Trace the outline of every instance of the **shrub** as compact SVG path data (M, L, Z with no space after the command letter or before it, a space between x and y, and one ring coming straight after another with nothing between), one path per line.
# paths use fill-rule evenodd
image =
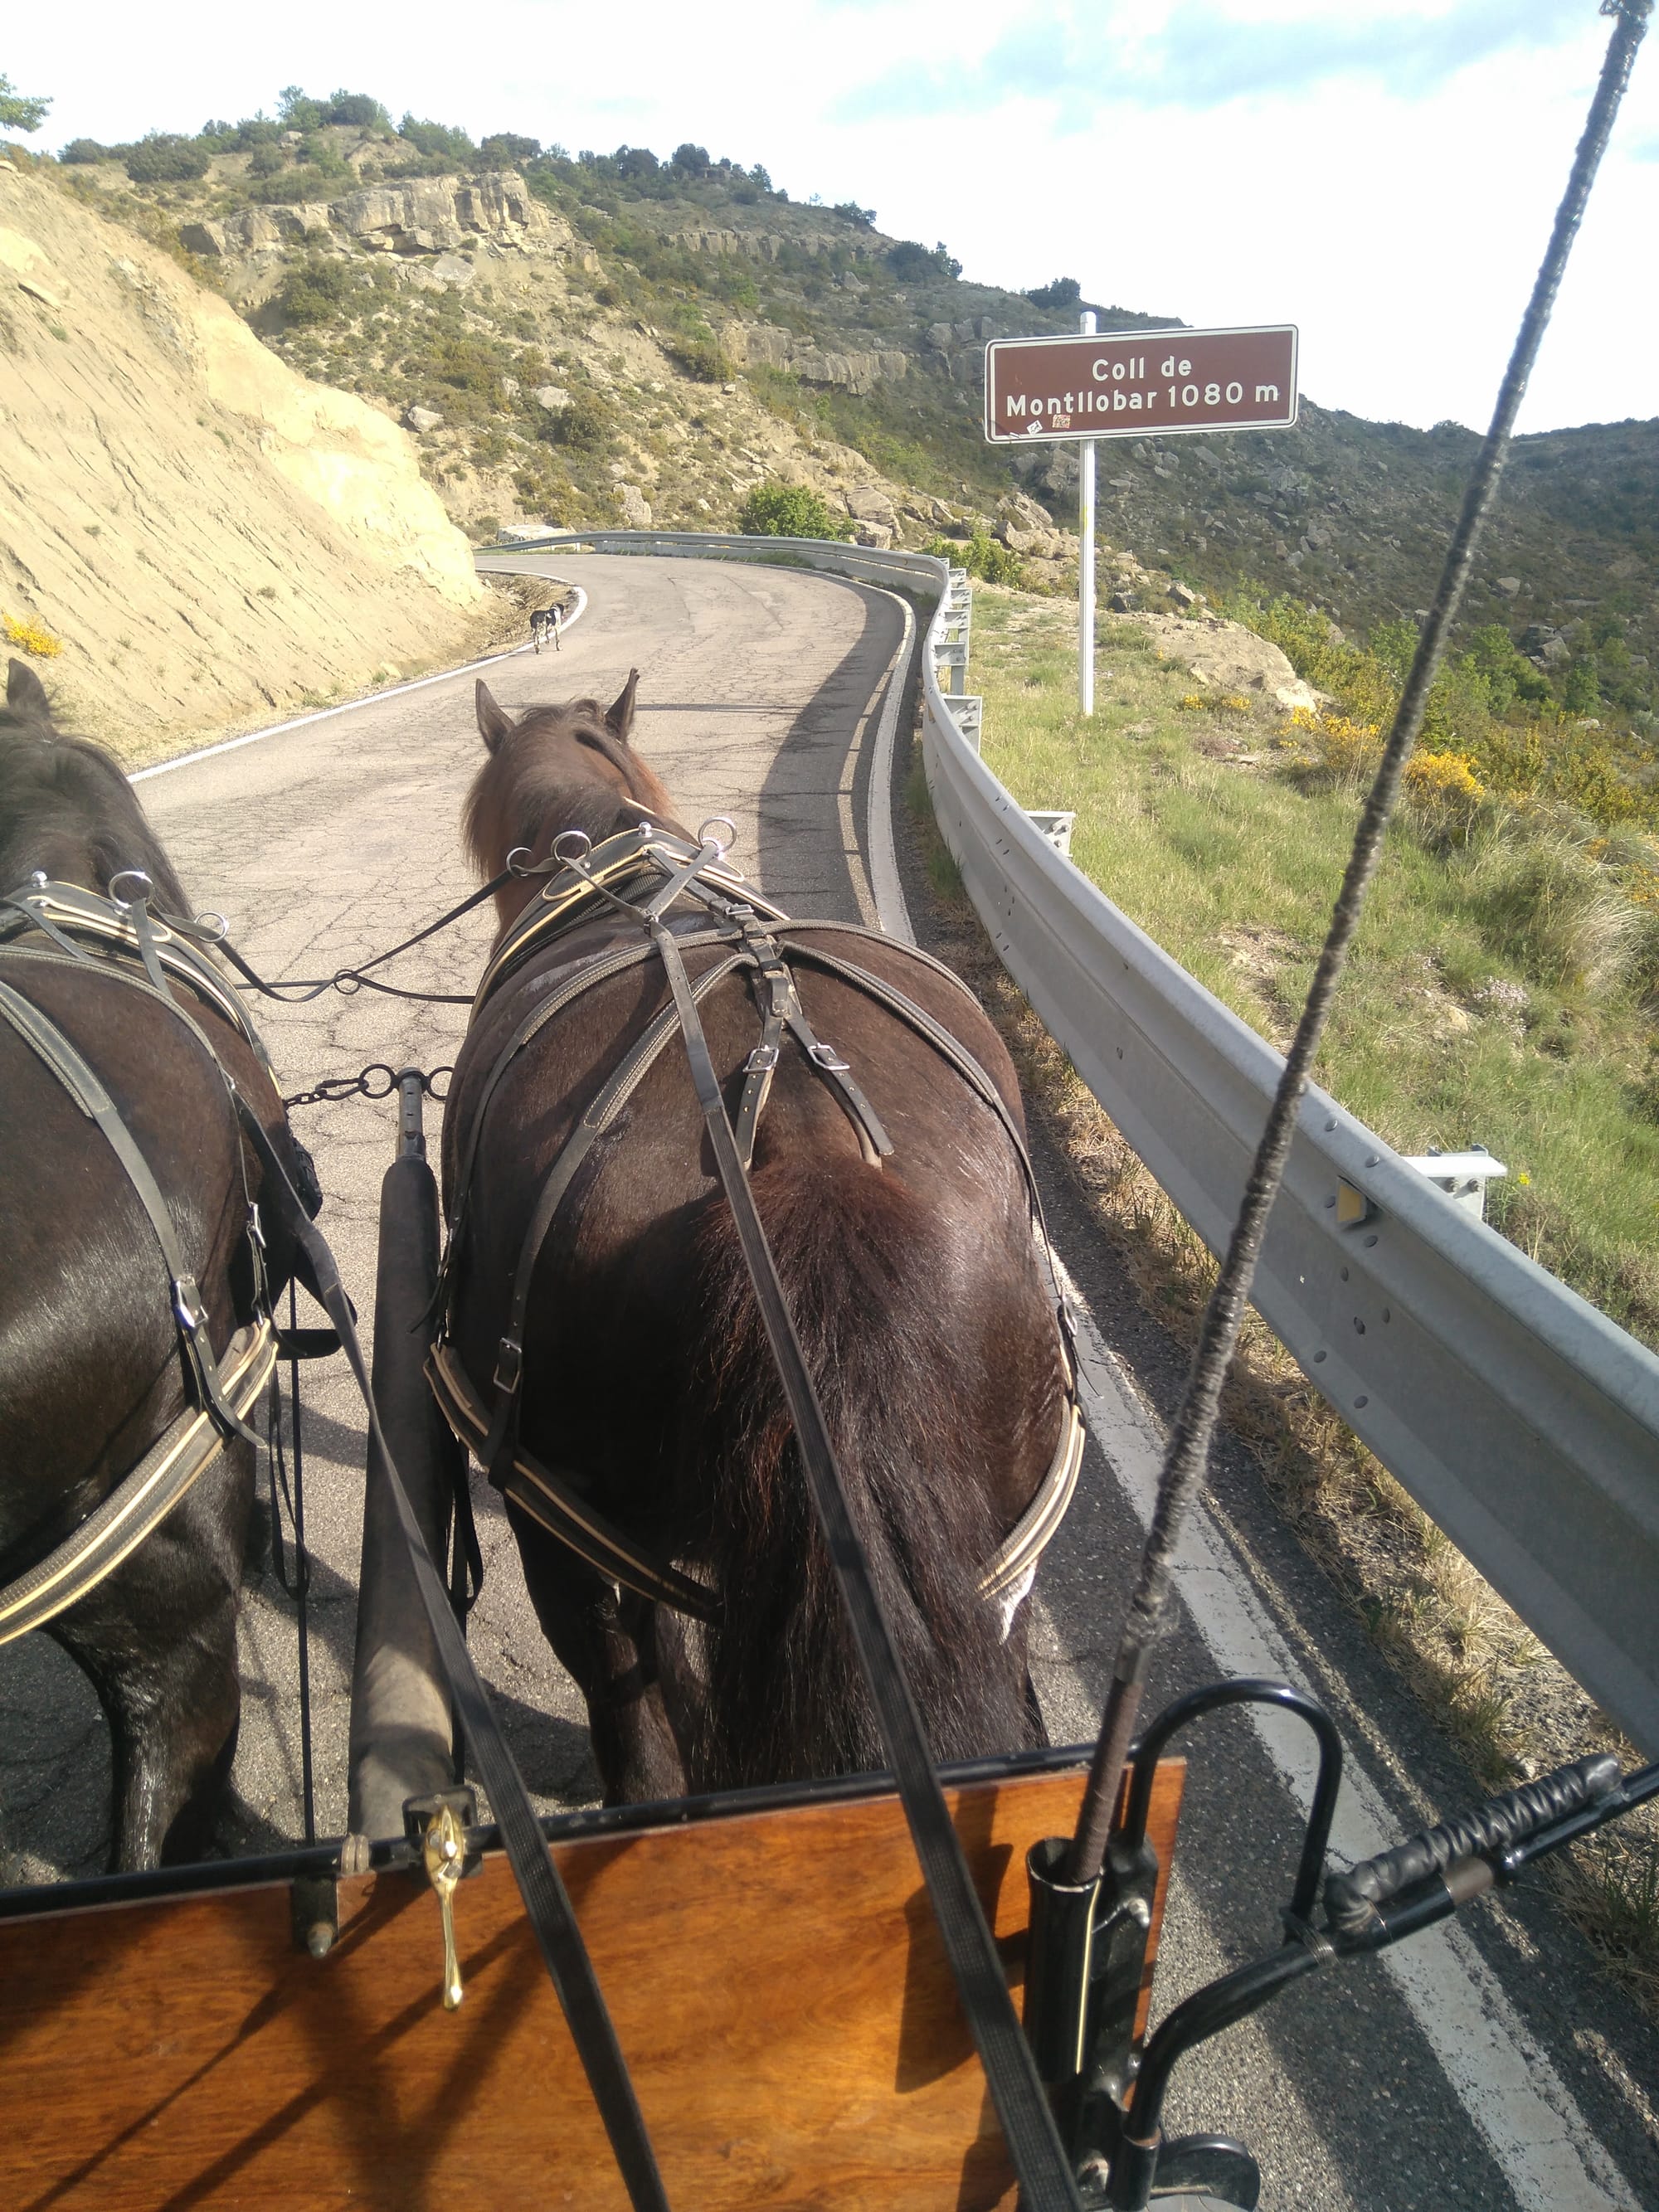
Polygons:
M4 616L0 617L0 625L9 643L33 656L40 658L56 658L62 651L62 642L41 624L29 617L18 618Z
M336 90L326 102L322 119L325 124L365 128L391 129L389 114L382 104L368 94Z
M152 133L126 150L125 165L129 176L134 182L149 183L197 179L208 173L210 154L197 141L172 134Z
M1018 556L981 527L975 528L965 547L961 551L958 565L965 568L969 574L990 583L1017 588L1023 584L1023 567Z
M814 539L844 539L852 534L849 519L832 514L820 495L810 487L770 481L751 488L743 501L738 520L741 534Z
M668 336L663 342L665 353L685 374L696 380L707 383L721 383L732 380L735 367L710 332Z
M289 270L276 295L276 301L286 322L298 328L326 323L338 316L353 287L352 273L343 262L313 257Z
M479 144L479 160L489 167L515 167L538 156L542 152L541 143L535 138L513 133L495 133L486 137Z
M541 433L550 443L580 451L600 451L609 445L616 431L616 411L600 393L577 386L564 408L546 416Z
M952 257L942 241L931 252L915 241L899 241L888 249L884 259L893 276L902 283L921 282L932 277L958 278L963 264Z
M1081 301L1081 289L1079 281L1071 277L1059 277L1044 286L1028 290L1022 295L1031 303L1042 308L1057 310L1078 307Z
M63 147L59 155L60 162L70 165L96 163L111 157L111 149L91 138L81 137L70 141Z
M465 131L417 118L407 112L398 126L398 135L422 155L460 167L474 161L477 149Z

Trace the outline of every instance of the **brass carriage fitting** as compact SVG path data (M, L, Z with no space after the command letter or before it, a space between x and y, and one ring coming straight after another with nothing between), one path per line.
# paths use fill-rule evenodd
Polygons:
M439 1900L445 1955L442 2000L445 2010L458 2009L464 1995L455 1943L453 1906L453 1893L461 1877L465 1856L465 1839L452 1807L446 1802L428 1823L422 1844L422 1857L426 1873Z
M407 1840L419 1853L418 1863L438 1898L444 1946L443 2008L449 2012L459 2008L464 1994L455 1939L453 1903L454 1890L466 1872L466 1832L477 1820L477 1800L471 1787L460 1786L428 1796L405 1800L403 1808Z

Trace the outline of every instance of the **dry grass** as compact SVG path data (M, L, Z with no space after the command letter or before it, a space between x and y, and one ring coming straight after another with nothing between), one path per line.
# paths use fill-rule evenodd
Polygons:
M1592 1750L1613 1749L1627 1767L1640 1757L1411 1497L1334 1413L1255 1311L1249 1315L1223 1402L1225 1424L1254 1452L1277 1504L1304 1546L1345 1595L1391 1664L1454 1739L1485 1788L1504 1789ZM947 959L969 981L997 1024L1016 1063L1033 1121L1043 1125L1147 1310L1183 1346L1195 1342L1216 1262L1127 1143L1000 964L963 892L960 876L933 823L918 761L908 787ZM1659 2015L1659 1808L1651 1807L1548 1864L1565 1908L1617 1978ZM1233 949L1241 966L1272 970L1279 948L1258 938Z

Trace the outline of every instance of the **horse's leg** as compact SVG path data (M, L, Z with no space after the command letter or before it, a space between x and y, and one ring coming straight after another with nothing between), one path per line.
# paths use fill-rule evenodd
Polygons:
M235 1627L241 1567L253 1489L252 1448L239 1441L227 1446L173 1513L97 1589L52 1624L50 1632L84 1669L99 1695L112 1730L115 1800L111 1868L126 1871L198 1856L210 1838L213 1817L234 1752L240 1712Z
M631 1596L623 1597L509 1502L508 1515L520 1546L526 1583L543 1632L586 1701L594 1757L603 1779L606 1803L637 1802L685 1794L685 1771L658 1681L654 1650L654 1607Z

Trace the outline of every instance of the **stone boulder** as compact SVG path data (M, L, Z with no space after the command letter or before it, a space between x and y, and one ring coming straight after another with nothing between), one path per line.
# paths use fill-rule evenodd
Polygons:
M570 394L568 389L553 384L546 384L533 390L532 396L537 404L548 412L559 412L569 405Z
M881 524L891 529L896 526L896 514L890 495L878 487L869 486L854 489L844 494L844 503L848 513L854 520Z
M878 550L890 550L894 544L896 533L895 526L883 522L866 520L858 522L854 530L854 541L859 546Z
M622 512L623 526L629 529L647 530L653 526L653 509L638 487L629 483L617 485L616 495Z
M406 410L404 419L406 426L415 432L423 434L434 430L442 426L445 419L441 412L418 405L411 405Z
M1298 677L1280 648L1238 624L1206 613L1191 619L1169 614L1142 614L1137 619L1152 636L1161 655L1185 665L1200 686L1223 694L1270 702L1288 714L1298 708L1315 713L1329 702ZM1114 593L1110 604L1116 610L1120 599L1135 602L1132 590Z

